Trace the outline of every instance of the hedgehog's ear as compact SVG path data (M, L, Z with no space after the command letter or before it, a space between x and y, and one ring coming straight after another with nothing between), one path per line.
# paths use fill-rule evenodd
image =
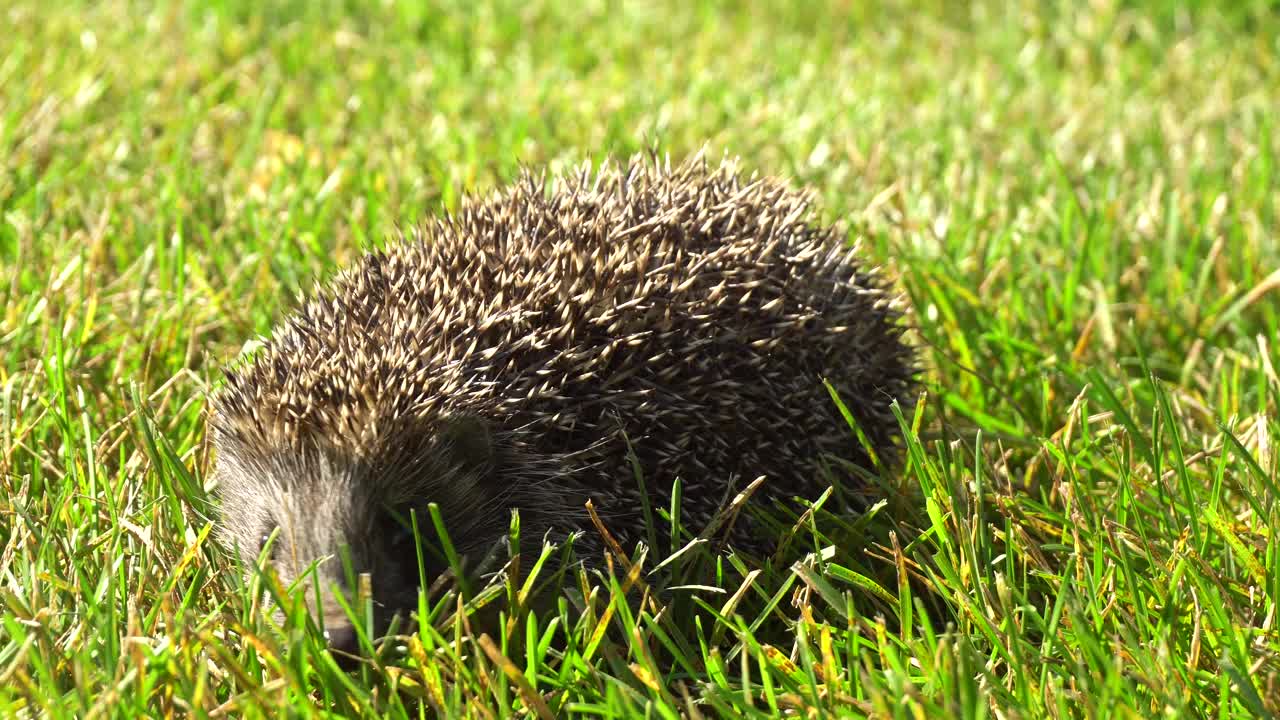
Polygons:
M485 420L472 416L460 416L446 420L441 431L441 440L454 461L470 469L478 470L486 467L491 463L494 453L489 428Z

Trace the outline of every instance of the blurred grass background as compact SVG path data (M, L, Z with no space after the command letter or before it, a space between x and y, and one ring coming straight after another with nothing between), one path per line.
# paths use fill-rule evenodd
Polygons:
M0 332L0 699L8 713L74 717L223 713L273 716L282 703L299 713L409 714L385 683L414 685L437 711L478 716L541 712L535 694L557 714L774 714L781 706L875 716L1256 716L1280 710L1276 599L1280 592L1276 460L1280 275L1275 148L1280 79L1280 11L1274 2L708 2L37 2L13 0L0 9ZM751 574L730 564L692 583L724 588L673 620L619 611L600 651L527 651L516 674L467 644L366 687L345 682L300 645L239 642L257 630L227 560L205 536L203 394L222 364L281 317L314 283L403 227L513 178L521 164L553 171L654 146L676 158L703 147L814 188L827 220L843 220L871 257L901 278L929 369L926 411L891 514L858 527L868 543ZM530 637L592 638L593 611L520 618ZM819 514L804 531L815 548L852 520ZM748 585L745 625L707 612ZM639 636L675 661L646 660ZM793 638L765 648L755 633Z

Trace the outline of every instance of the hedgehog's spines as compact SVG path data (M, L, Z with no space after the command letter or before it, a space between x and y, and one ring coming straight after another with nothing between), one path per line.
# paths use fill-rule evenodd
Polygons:
M273 334L251 360L228 371L211 416L221 456L230 456L223 498L253 497L255 476L235 468L275 468L263 458L326 457L327 467L359 461L367 493L442 493L458 513L510 504L591 532L580 511L585 497L625 527L609 529L634 536L639 495L619 437L625 427L660 505L676 475L684 480L685 511L691 520L713 516L728 477L771 476L760 497L818 494L812 463L825 452L868 464L821 382L829 377L884 461L895 459L897 426L889 405L895 397L909 413L919 364L903 337L901 301L880 269L864 265L858 240L810 221L816 195L758 173L742 174L731 157L709 164L705 148L677 165L653 147L625 161L584 162L557 178L522 167L511 186L460 199L456 213L395 230L396 240L336 277ZM507 478L490 486L467 482L485 497L463 498L443 483L451 450L436 437L451 417L478 417L486 423L502 461L486 472ZM292 487L303 487L318 471L298 470ZM739 532L734 541L750 547L761 539Z

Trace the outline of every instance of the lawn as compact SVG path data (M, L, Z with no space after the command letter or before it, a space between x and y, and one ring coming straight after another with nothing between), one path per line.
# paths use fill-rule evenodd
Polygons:
M1280 325L1280 129L1280 12L1274 2L1217 3L888 0L881 2L379 2L219 0L187 3L6 1L0 11L0 715L7 717L634 717L1269 717L1280 713ZM884 500L863 516L836 512L838 491L819 496L800 518L769 510L786 549L759 564L699 547L668 567L674 579L640 599L620 559L615 576L572 578L557 607L535 610L522 600L523 573L477 597L451 588L421 600L426 625L404 643L405 655L344 674L296 614L280 629L260 612L260 577L246 579L213 538L203 413L222 366L269 329L320 281L404 227L514 178L522 165L555 171L652 147L677 159L702 148L813 189L827 221L840 221L902 289L925 368L919 412L907 417L904 466L877 481ZM470 623L484 609L501 609L498 628L482 633ZM646 572L657 560L626 549Z

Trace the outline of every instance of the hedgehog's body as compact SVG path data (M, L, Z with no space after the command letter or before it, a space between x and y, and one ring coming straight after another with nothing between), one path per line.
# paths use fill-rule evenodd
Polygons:
M748 480L767 476L755 498L816 497L825 487L817 465L826 454L867 467L868 459L822 382L830 381L878 453L891 459L897 426L889 407L895 399L908 406L915 365L882 282L862 268L835 232L806 222L807 198L771 180L740 180L728 166L710 170L697 160L674 169L641 161L564 181L550 193L528 175L512 189L423 228L413 240L367 257L291 318L249 366L232 373L216 400L213 424L225 534L244 552L256 554L259 538L280 527L278 560L287 579L309 561L347 545L356 569L372 572L375 597L389 610L412 606L418 581L411 537L397 532L384 507L416 511L425 525L427 503L438 503L452 539L463 554L486 548L506 530L512 509L520 509L525 538L581 530L596 538L583 503L590 498L610 531L625 542L644 539L641 491L628 452L634 452L652 508L668 508L672 481L681 478L681 523L696 533ZM762 551L770 545L740 521L728 537L730 545Z

